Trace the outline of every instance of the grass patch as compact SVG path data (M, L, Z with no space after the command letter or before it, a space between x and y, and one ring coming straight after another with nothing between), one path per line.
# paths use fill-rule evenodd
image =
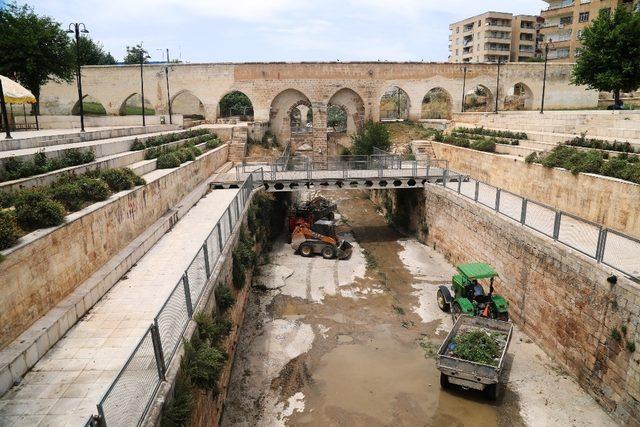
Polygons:
M106 115L106 110L103 105L97 102L83 102L83 106L84 114L91 115ZM79 111L78 114L79 116Z
M397 305L393 305L393 308L396 313L400 315L405 315L405 310L401 307Z
M370 269L374 269L378 267L378 266L377 262L375 258L368 250L364 249L363 250L363 255L365 259L367 268Z
M584 151L567 145L562 145L545 154L528 156L524 161L539 163L546 167L552 168L559 167L569 170L574 174L582 173L591 173L620 179L640 184L640 158L623 153L614 158L609 158L608 153L597 150Z
M125 106L121 111L121 115L125 116L128 115L142 115L142 107L140 106ZM145 115L155 115L155 109L149 107L145 107Z

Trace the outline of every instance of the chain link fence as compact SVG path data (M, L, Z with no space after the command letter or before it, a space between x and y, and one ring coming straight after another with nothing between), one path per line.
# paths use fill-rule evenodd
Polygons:
M236 196L229 205L200 248L127 361L97 406L100 421L103 426L128 426L141 424L151 404L153 398L178 348L189 321L204 292L205 287L211 277L213 268L218 260L224 246L230 237L234 226L240 218L240 214L248 201L255 185L262 185L262 170L252 172L244 182Z
M524 198L510 192L470 178L466 175L446 169L442 185L446 188L502 214L505 216L572 248L627 275L633 279L640 280L640 240L634 238L613 230L606 229L599 225L565 212L558 211L551 207Z

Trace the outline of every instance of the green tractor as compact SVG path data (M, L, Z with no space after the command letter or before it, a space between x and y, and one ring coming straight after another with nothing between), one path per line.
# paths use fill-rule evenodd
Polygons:
M447 286L440 286L437 292L437 300L439 308L446 312L451 312L455 320L461 314L486 317L504 321L509 321L508 304L502 296L494 293L493 281L499 275L489 265L482 263L467 263L457 266L458 274L453 276L451 289L454 293L453 297ZM485 288L477 281L489 279L489 294L485 293Z

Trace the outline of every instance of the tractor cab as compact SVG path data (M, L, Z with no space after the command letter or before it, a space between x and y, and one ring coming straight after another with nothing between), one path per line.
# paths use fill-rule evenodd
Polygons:
M498 275L492 267L483 263L467 263L456 266L459 273L453 276L451 289L453 295L446 286L440 286L437 295L439 307L444 311L451 310L455 318L459 314L488 317L502 320L508 320L508 304L502 296L494 293L494 280Z

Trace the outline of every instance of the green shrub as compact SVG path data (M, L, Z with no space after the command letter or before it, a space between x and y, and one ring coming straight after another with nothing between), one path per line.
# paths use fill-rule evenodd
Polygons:
M112 192L117 192L131 189L132 187L136 185L136 179L137 175L130 170L125 168L120 169L108 169L101 172L100 171L99 178L106 182Z
M356 135L352 136L352 146L351 150L354 155L372 155L375 147L382 150L388 150L391 146L390 136L387 128L381 123L371 121L367 121Z
M218 389L217 384L227 358L227 354L206 342L202 342L198 344L191 342L185 344L184 369L191 379L192 383L197 387L206 390L210 390L217 394ZM194 337L200 334L194 333Z
M480 128L456 128L455 132L471 134L482 135L494 137L515 139L520 140L526 140L528 137L527 133L523 132L502 131Z
M163 408L161 426L166 427L177 427L189 424L194 403L194 387L188 374L181 367L176 376L176 380L173 395L169 402Z
M109 196L109 186L103 181L99 179L92 178L86 177L82 177L78 179L78 184L83 194L83 198L87 201L96 202L106 200Z
M220 145L220 141L216 138L212 138L214 139L209 139L206 143L206 148L207 150L211 150L216 148Z
M16 192L0 191L0 209L3 208L8 208L14 205L14 204L16 197Z
M631 341L627 341L626 343L626 347L627 351L631 353L635 352L636 348L635 342Z
M230 308L234 305L236 300L234 295L230 288L226 285L220 284L215 290L215 298L218 309L220 312L224 312Z
M74 166L91 162L95 160L95 154L89 150L85 151L81 151L77 149L71 149L65 151L63 157L63 163L67 166Z
M159 169L165 169L174 168L180 166L181 162L180 158L174 153L166 153L161 155L157 158L156 167Z
M572 156L572 164L567 165L573 174L577 174L581 172L586 173L599 173L603 165L604 161L601 154L597 150L593 150L586 153L581 153L580 155Z
M130 151L139 151L145 149L145 143L141 141L136 138L133 143L130 149Z
M244 285L246 277L246 271L244 266L240 260L240 256L237 253L235 249L232 253L232 281L235 288L238 289L242 288Z
M469 147L475 150L486 152L495 152L496 147L496 143L490 140L481 140L473 142Z
M84 193L78 184L74 182L66 182L68 183L56 184L49 189L50 196L55 200L63 204L68 211L74 212L80 210L84 201Z
M539 153L533 152L526 156L525 161L527 164L534 163L538 160L538 154Z
M6 249L14 245L17 241L21 233L17 223L16 217L14 212L7 210L0 210L0 250Z
M135 187L136 186L145 185L146 183L145 179L138 175L130 169L128 168L122 168L121 170L123 174L129 178Z
M622 336L620 332L617 328L612 328L610 334L610 336L614 341L619 342L622 340Z
M193 317L198 326L198 333L200 338L207 341L210 345L219 345L223 339L227 337L232 330L233 324L230 319L217 317L215 320L209 315L203 312L199 312Z
M61 203L51 199L41 191L29 190L25 190L20 193L16 200L15 207L18 224L25 230L31 230L59 225L64 221L65 209Z

